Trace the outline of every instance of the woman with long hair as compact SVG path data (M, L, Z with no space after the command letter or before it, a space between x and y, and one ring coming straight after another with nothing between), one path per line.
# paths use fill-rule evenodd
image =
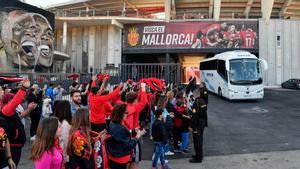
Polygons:
M111 136L107 141L107 146L109 161L110 168L115 169L126 169L131 157L132 152L136 145L137 145L138 139L139 139L145 134L145 130L137 130L136 133L137 133L135 138L131 138L131 134L130 132L125 125L124 122L128 113L127 110L127 105L125 104L118 104L120 105L115 105L112 111L111 119L112 121L110 124L109 129L109 133Z
M66 168L69 168L69 157L67 154L67 148L69 137L70 127L71 129L72 116L71 107L69 101L65 100L59 100L55 102L54 111L54 116L58 118L59 121L62 125L62 133L59 139L60 146L62 147L63 151L63 156Z
M88 109L83 108L79 108L75 113L73 117L72 118L72 124L69 135L69 139L68 143L67 152L70 158L70 164L71 168L73 168L88 169L93 168L92 147L91 142L91 138L89 133L90 131L90 124L89 113Z
M34 161L36 169L61 169L63 165L63 161L62 150L59 144L58 138L61 134L61 125L57 118L53 117L49 117L44 119L43 119L38 126L37 131L36 138L33 144L32 149L31 155L30 159Z

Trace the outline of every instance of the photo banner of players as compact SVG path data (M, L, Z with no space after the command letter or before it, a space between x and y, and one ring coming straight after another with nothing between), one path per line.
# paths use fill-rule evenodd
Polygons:
M258 49L258 21L221 21L217 22L211 21L205 22L183 22L161 23L135 24L125 25L124 29L123 46L123 50L156 49L207 49L211 48L218 49L232 48L245 49Z

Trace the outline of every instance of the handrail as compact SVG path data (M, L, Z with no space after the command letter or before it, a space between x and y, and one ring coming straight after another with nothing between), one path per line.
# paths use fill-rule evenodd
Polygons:
M156 12L151 12L146 14L142 14L138 11L132 9L120 10L109 9L103 10L96 9L82 10L66 10L56 9L55 11L51 11L58 17L85 17L106 16L126 16L130 17L147 18L158 19L157 16L153 15L152 14L158 13Z

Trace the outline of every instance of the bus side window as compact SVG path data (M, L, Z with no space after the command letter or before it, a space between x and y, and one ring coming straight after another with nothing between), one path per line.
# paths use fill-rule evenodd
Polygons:
M218 60L218 72L222 78L226 81L228 81L226 70L225 61L223 60Z

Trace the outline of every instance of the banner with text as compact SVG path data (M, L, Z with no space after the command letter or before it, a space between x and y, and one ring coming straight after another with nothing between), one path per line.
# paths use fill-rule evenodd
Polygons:
M209 48L228 48L251 49L258 49L258 21L221 21L219 22L209 21L203 22L183 22L161 23L135 24L125 25L123 39L123 49L128 49L132 50L137 49L186 49Z

